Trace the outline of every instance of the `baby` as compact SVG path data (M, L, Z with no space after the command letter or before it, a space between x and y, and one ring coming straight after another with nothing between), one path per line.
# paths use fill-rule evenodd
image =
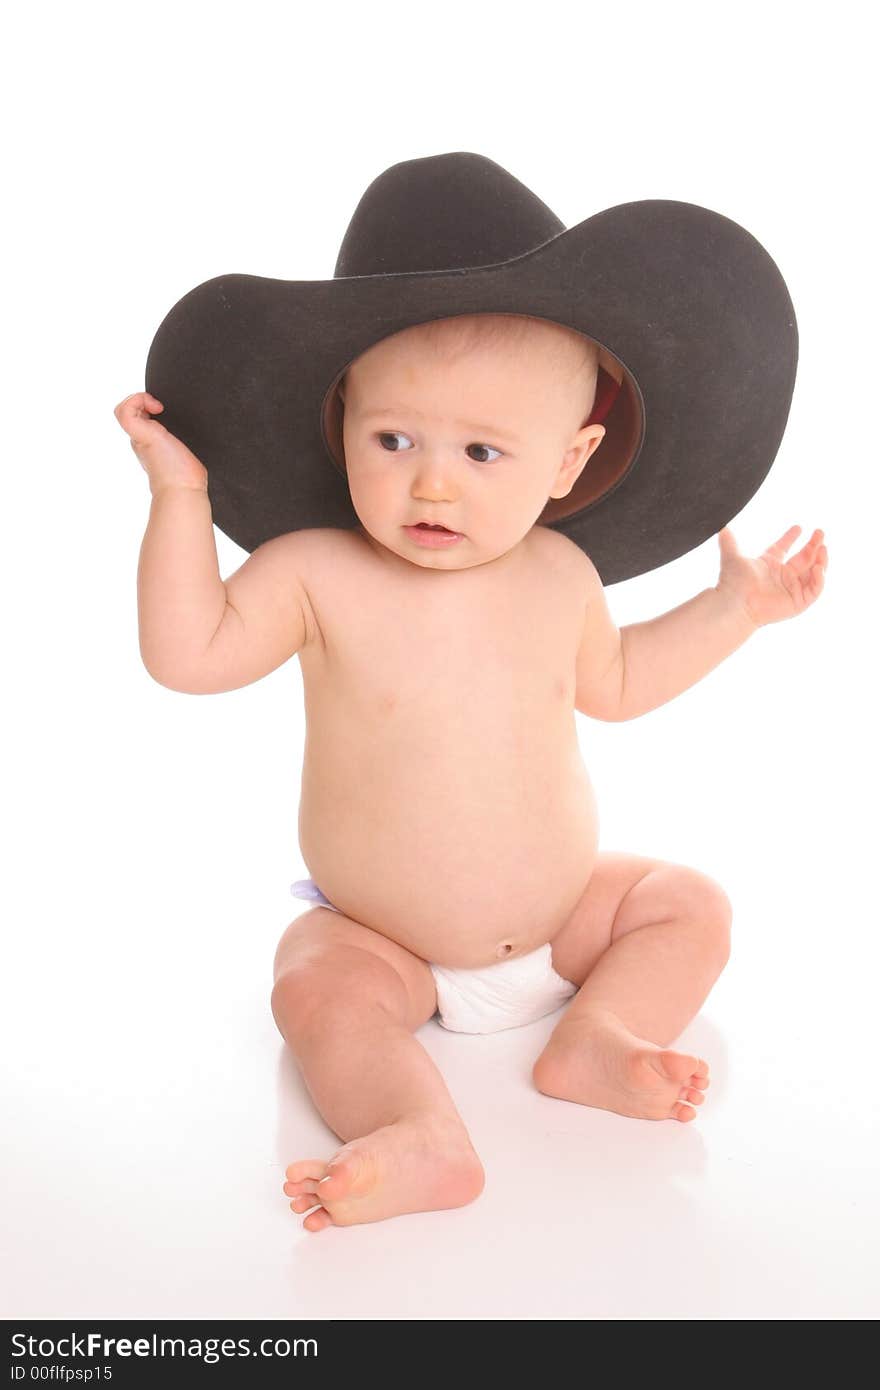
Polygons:
M115 411L149 477L152 505L137 572L141 654L151 676L174 691L227 692L258 680L298 653L303 675L307 729L299 826L302 854L325 902L293 920L276 949L272 1011L317 1107L344 1145L329 1160L304 1157L287 1167L284 1191L310 1231L469 1203L482 1191L485 1173L443 1078L413 1033L438 1011L445 1026L475 1033L521 1025L566 1005L532 1072L543 1094L643 1119L692 1121L710 1083L707 1061L670 1046L697 1012L728 959L732 908L721 886L695 868L624 853L599 853L596 802L580 753L574 711L602 720L632 720L694 685L761 626L803 612L821 593L827 557L821 530L785 563L797 526L753 561L741 555L727 527L720 533L720 580L668 615L618 630L609 614L598 572L578 545L538 522L548 499L566 497L605 435L602 424L586 425L596 389L598 346L570 329L528 316L471 315L418 325L378 342L351 365L341 383L345 465L358 528L298 530L267 541L224 583L219 576L206 469L154 416L164 406L147 392L129 396Z

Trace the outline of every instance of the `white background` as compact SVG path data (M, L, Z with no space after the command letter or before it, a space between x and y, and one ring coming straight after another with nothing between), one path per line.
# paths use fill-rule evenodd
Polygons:
M4 1313L6 1317L841 1319L877 1317L876 887L875 564L876 225L869 214L877 124L862 7L559 4L330 7L154 3L148 6L50 5L14 14L3 59L4 191L4 694L6 818L3 929ZM792 524L825 528L830 556L825 594L805 616L760 631L720 669L668 706L621 726L577 719L583 752L600 797L602 846L690 862L719 878L735 905L733 959L683 1042L710 1060L714 1083L694 1124L636 1121L539 1096L528 1075L554 1020L484 1038L448 1034L432 1020L419 1035L446 1075L488 1173L485 1193L470 1207L310 1235L280 1193L285 1164L339 1147L305 1093L269 1012L273 950L286 922L308 906L289 897L289 882L305 875L296 828L303 739L302 684L296 661L240 692L203 698L168 692L139 662L135 579L150 490L112 409L142 386L147 349L162 317L192 286L229 271L293 279L331 278L341 236L366 185L393 162L462 149L489 156L533 189L570 226L617 202L660 197L701 203L747 226L781 266L799 317L800 366L788 429L768 480L731 526L743 550L756 555ZM714 539L663 569L608 590L618 624L654 617L717 580L718 544ZM216 532L224 578L247 557Z

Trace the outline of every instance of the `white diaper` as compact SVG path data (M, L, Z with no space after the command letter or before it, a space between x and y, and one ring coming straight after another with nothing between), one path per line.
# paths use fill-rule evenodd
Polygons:
M448 968L432 964L430 968L436 983L440 1023L449 1030L470 1033L488 1033L529 1024L558 1009L577 992L577 986L559 975L553 967L551 944L547 943L529 954L499 961L482 968Z
M523 956L507 958L480 968L451 968L430 964L436 987L440 1024L449 1030L468 1033L489 1033L532 1023L559 1008L577 992L577 986L559 975L553 967L551 943L547 943ZM338 911L312 879L306 879L290 885L292 894Z

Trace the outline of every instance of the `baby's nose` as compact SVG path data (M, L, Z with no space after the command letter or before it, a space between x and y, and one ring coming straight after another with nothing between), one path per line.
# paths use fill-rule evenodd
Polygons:
M457 500L461 494L461 487L454 475L454 467L440 463L429 466L424 465L414 479L411 494L414 500L436 502L452 502Z

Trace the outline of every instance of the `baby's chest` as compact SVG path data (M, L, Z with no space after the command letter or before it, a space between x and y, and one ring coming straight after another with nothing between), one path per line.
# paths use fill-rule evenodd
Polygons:
M574 705L578 629L568 608L542 604L535 594L517 602L512 594L505 600L473 604L406 604L391 608L377 599L354 606L346 623L332 622L314 677L317 708L322 703L317 689L323 687L324 706L356 715L362 727L393 734L397 746L415 748L483 745L486 750L499 742L509 754L512 742L550 732L560 716L571 718Z
M365 627L339 656L339 678L351 688L357 686L378 715L444 720L448 725L491 728L493 723L537 718L574 697L575 653L567 634L552 622L491 622L488 615L476 613L457 623L427 618L414 622L399 622L390 628L378 622L371 638Z
M355 544L339 545L320 575L313 597L322 637L301 654L308 716L315 733L351 745L342 727L367 733L376 752L387 755L391 745L405 753L425 748L498 751L508 756L553 736L573 722L577 652L583 625L583 607L563 551L551 538L538 536L517 570L494 571L488 566L455 575L409 575L397 580Z

